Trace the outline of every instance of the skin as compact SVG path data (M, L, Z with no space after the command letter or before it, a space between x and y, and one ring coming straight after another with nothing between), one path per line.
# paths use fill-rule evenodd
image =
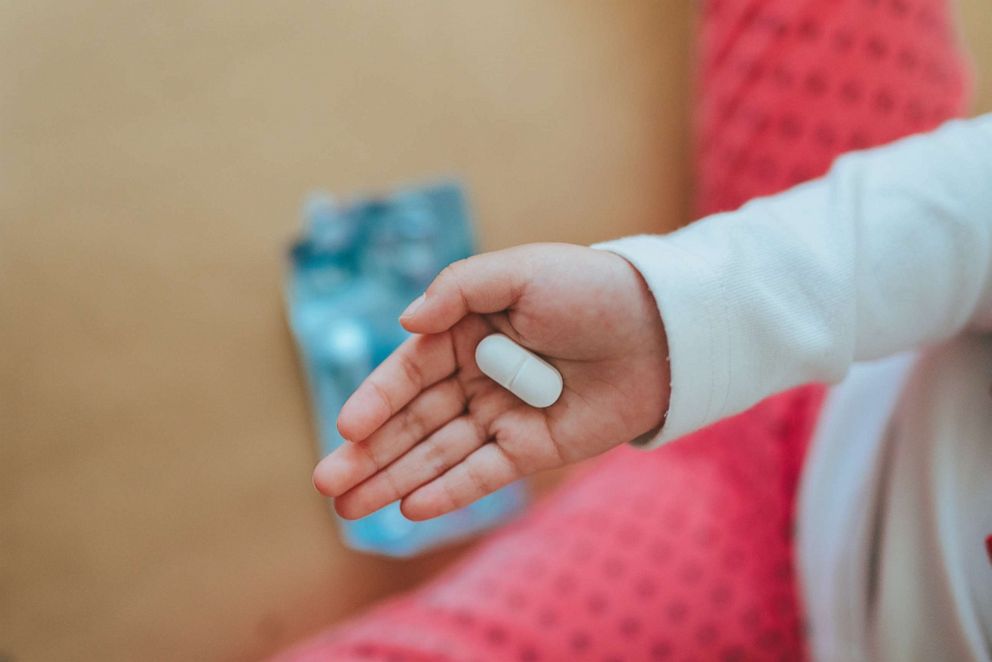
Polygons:
M339 414L338 429L347 442L316 465L313 482L320 492L335 499L336 512L348 519L360 518L398 499L404 515L413 520L429 519L461 507L525 475L583 460L626 442L660 425L668 406L669 378L665 333L656 303L642 277L627 261L613 253L568 244L532 244L477 256L449 265L399 319L412 336L381 364L350 397ZM501 332L552 363L563 374L564 390L558 401L546 409L533 409L481 373L474 362L475 347L487 334Z

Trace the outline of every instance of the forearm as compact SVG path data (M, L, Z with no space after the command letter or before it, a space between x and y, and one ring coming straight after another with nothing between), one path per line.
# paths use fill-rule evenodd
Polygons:
M873 358L952 336L967 327L992 328L992 277L992 118L952 123L933 133L842 157L825 177L771 197L754 200L737 211L710 217L672 234L659 237L633 237L597 246L622 254L640 270L657 300L669 338L672 380L671 405L665 426L656 442L665 441L742 410L771 394L808 381L839 381L854 360Z

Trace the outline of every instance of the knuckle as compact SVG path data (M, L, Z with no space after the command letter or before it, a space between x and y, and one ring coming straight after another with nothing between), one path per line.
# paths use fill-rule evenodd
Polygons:
M389 396L385 389L377 382L373 379L368 381L369 386L378 396L386 406L390 414L395 410Z
M454 486L447 480L440 481L441 493L444 499L447 503L446 507L442 508L442 512L448 511L456 509L461 506L459 496L455 493Z
M385 485L385 489L387 493L387 501L391 502L401 498L405 495L405 491L402 490L397 478L392 471L387 470L382 474Z
M489 493L493 490L491 481L485 472L481 472L469 462L465 466L467 475L474 488L476 494L480 495Z
M424 378L421 369L410 357L405 354L398 354L400 367L409 382L417 388L417 390L421 389L424 383Z
M429 439L422 443L425 466L430 467L432 472L437 475L444 473L450 467L450 462L443 446L433 439Z
M447 279L459 280L464 272L465 268L469 265L471 258L460 258L450 263L443 268L441 273L444 274Z
M458 261L447 264L439 273L430 288L432 290L445 286L450 283L455 285L458 281L457 268Z
M464 258L449 264L443 268L435 282L444 284L445 287L451 288L462 301L467 303L465 292L463 287L464 279L464 272L468 267L470 258Z
M426 431L426 424L423 413L414 408L407 407L403 414L402 428L410 438L417 440L422 439Z
M378 455L373 449L372 444L360 443L356 445L364 454L373 468L374 472L378 472L382 467L382 463L379 458Z

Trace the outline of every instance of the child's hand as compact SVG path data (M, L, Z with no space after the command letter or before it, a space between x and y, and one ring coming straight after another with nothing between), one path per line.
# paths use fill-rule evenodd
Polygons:
M345 518L360 518L400 498L405 516L420 521L461 507L527 474L587 458L627 441L659 425L667 408L669 378L665 334L655 302L638 272L624 259L612 253L572 245L536 244L481 255L449 265L400 319L405 329L417 334L402 345L368 377L342 408L338 421L339 432L350 441L330 454L315 468L314 483L322 493L336 498L336 511ZM546 409L533 409L480 372L473 359L476 346L487 334L501 332L551 362L563 375L564 387L560 400Z

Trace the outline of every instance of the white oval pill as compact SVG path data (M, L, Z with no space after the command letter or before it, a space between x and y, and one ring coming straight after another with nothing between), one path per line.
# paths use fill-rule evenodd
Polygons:
M477 365L482 372L531 406L539 408L549 407L557 401L563 389L563 380L558 370L535 354L524 348L503 334L492 334L483 339L476 348L475 356Z

